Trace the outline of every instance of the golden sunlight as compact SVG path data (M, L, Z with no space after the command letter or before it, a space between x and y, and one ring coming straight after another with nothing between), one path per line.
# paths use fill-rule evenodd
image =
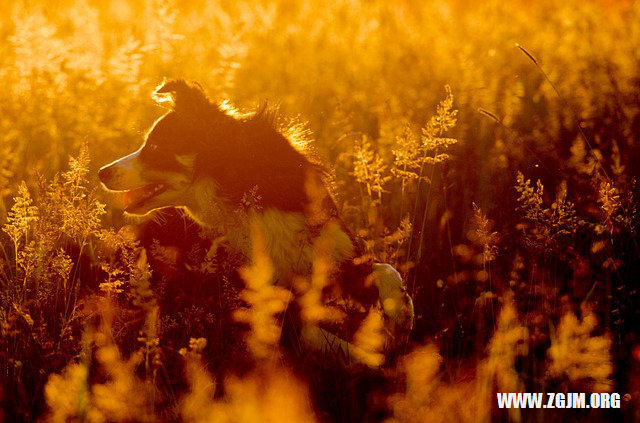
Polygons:
M487 1L453 0L36 0L0 2L0 387L0 421L29 422L451 422L640 421L640 215L640 0L587 0Z

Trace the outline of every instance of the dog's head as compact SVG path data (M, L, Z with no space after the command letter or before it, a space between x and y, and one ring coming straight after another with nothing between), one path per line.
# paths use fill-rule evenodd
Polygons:
M173 80L163 83L155 92L153 97L160 102L170 101L172 105L171 110L157 121L148 133L144 142L138 150L101 168L99 172L99 178L108 191L124 192L125 212L131 215L144 215L153 210L168 207L192 207L196 188L194 178L197 157L205 149L214 155L216 146L220 147L230 138L228 132L232 130L235 120L223 112L209 100L200 85L182 80Z
M263 207L272 207L287 211L304 211L306 206L305 182L307 175L314 167L304 154L297 150L277 128L274 113L264 106L255 113L243 115L233 112L229 107L210 101L199 84L180 80L164 82L156 91L154 97L161 102L167 101L171 103L170 111L156 121L138 150L103 167L98 174L105 188L111 191L124 192L125 212L131 215L143 215L163 207L183 207L200 223L213 226L219 211L235 209L242 206L242 200L248 193L257 190ZM218 211L212 204L223 205Z

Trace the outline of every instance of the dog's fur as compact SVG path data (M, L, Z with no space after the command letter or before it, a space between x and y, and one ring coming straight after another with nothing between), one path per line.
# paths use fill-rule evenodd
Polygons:
M294 147L274 125L274 115L265 108L247 117L232 113L208 99L203 89L197 84L178 79L162 83L155 93L157 100L170 100L171 110L155 122L142 146L135 152L103 167L98 174L107 190L125 191L125 212L132 215L143 215L164 207L181 207L201 225L223 229L234 249L250 257L249 221L257 222L262 227L266 248L274 264L276 283L291 288L296 276L307 276L311 273L313 245L323 229L332 226L333 259L337 264L331 296L346 298L358 304L361 310L368 310L379 298L378 286L369 276L373 271L372 263L356 264L352 260L362 254L353 237L339 219L336 205L325 181L327 172Z

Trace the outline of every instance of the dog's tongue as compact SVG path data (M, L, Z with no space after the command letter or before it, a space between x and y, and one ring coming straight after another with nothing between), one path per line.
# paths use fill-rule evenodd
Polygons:
M123 197L124 207L126 208L135 203L139 201L148 195L153 187L153 185L148 185L143 187L131 190L125 192Z

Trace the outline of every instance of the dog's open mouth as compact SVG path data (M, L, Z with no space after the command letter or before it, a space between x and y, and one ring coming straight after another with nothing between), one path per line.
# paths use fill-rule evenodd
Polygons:
M137 208L152 198L157 196L164 192L167 188L165 184L151 184L142 187L127 191L124 194L124 203L125 211L129 211Z

